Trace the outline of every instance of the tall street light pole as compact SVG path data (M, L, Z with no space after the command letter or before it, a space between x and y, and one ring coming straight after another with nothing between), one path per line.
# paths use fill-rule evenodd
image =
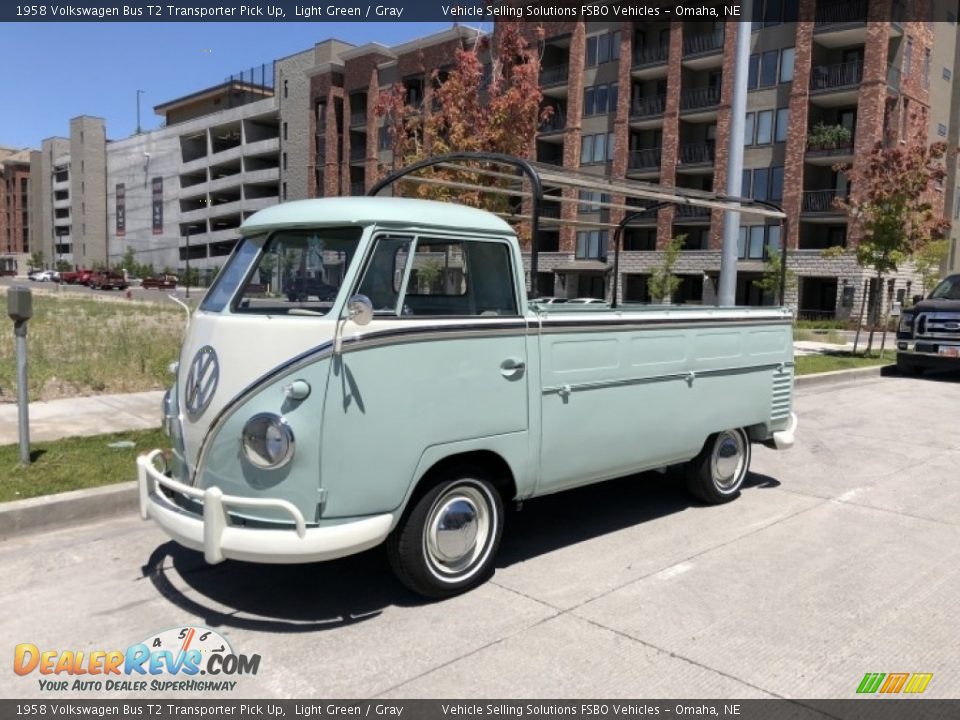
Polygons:
M727 195L737 197L742 195L742 183L747 86L751 33L751 22L747 20L737 23L734 76L727 172ZM728 211L724 217L724 230L718 293L718 306L733 306L736 302L738 247L740 213ZM752 0L743 0L740 8L741 16L750 18L752 13Z
M137 124L136 133L139 134L142 132L141 128L140 105L140 95L145 93L145 91L139 89L136 91L137 103Z

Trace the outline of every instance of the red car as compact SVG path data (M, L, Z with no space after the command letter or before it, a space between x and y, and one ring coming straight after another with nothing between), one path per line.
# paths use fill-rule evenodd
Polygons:
M162 275L159 276L144 278L141 283L141 287L145 289L173 289L177 287L178 279L175 275Z
M94 289L104 289L106 290L113 289L126 290L129 284L123 273L104 271L98 271L91 274L89 280L89 286Z

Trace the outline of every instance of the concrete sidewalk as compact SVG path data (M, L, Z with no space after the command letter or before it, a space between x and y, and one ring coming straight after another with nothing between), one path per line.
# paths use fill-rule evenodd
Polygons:
M159 427L161 423L161 404L163 391L150 391L138 393L92 396L31 403L29 407L30 441L50 441L64 437L97 435L101 434ZM18 443L18 411L16 403L0 404L0 445Z

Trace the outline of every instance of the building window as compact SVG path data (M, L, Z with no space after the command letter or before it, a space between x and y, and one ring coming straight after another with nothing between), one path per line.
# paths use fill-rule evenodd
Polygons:
M744 145L754 145L755 125L755 112L749 112L745 114L744 133Z
M581 164L600 163L606 162L613 159L614 142L614 133L603 133L594 135L584 135L581 139Z
M952 77L952 73L950 69L944 66L942 76L944 80L950 81Z
M285 180L282 184L282 199L285 200L287 199L287 183Z
M776 116L775 142L786 142L788 133L789 121L789 108L778 108Z
M286 98L288 97L288 80L284 78L283 85L283 97Z
M903 58L902 78L906 78L909 77L912 63L913 45L913 39L908 36L906 43Z
M756 144L771 144L773 136L773 110L757 111L756 128Z
M282 159L283 169L286 170L288 169L288 157L286 152L285 151L282 155Z
M578 195L580 202L578 205L578 213L593 213L601 211L600 203L610 203L610 196L604 193L597 191L590 191L580 190Z
M779 79L780 83L792 82L794 74L795 48L784 48L781 52L780 70Z
M741 226L738 239L738 258L743 259L762 259L766 258L770 250L778 250L780 243L780 227L775 225L757 225L753 226Z
M761 55L760 62L759 87L773 87L777 82L778 58L779 52L775 50L766 52Z
M783 198L784 166L775 166L770 169L770 186L769 199L775 201L781 201Z
M947 127L944 123L939 123L938 126L938 135L945 137L947 134Z
M607 249L608 231L578 231L577 236L576 259L605 259L607 255Z
M769 200L778 201L783 199L784 165L765 168L747 169L743 170L741 196L748 197L758 200Z
M599 35L588 37L586 43L586 51L585 66L590 67L619 59L620 51L621 31L610 33L606 33Z
M924 49L923 70L923 88L929 88L931 56L931 53L929 49Z
M599 114L615 113L617 105L618 87L617 83L606 85L598 85L585 88L584 93L584 103L583 116Z
M283 122L282 128L283 140L286 141L288 140L288 124L285 120L285 122Z

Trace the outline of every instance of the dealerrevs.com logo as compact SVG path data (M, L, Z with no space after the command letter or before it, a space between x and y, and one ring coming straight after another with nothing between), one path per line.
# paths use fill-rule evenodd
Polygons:
M233 691L239 681L227 678L258 674L261 658L259 654L249 655L236 653L226 639L215 631L203 627L187 626L159 632L122 650L69 650L43 649L32 643L22 643L15 646L13 669L18 676L40 675L37 679L40 691L118 691L122 692L151 691Z

